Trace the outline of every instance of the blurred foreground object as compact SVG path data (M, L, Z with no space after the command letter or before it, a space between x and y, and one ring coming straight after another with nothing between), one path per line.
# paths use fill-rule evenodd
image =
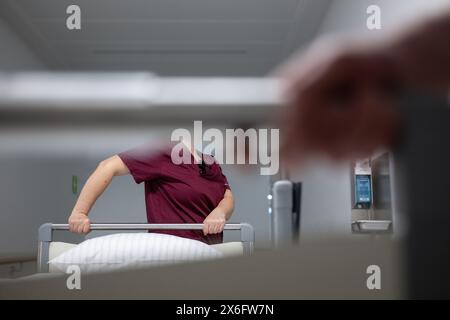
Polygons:
M289 158L304 157L311 153L322 153L336 159L368 156L378 148L395 146L399 141L401 132L402 122L398 109L397 97L405 88L409 90L420 88L435 92L448 90L450 86L450 47L447 42L450 37L450 12L446 14L412 26L383 39L358 40L328 39L318 42L304 54L293 59L278 71L278 75L289 80L290 87L287 93L289 103L281 121L285 125L283 151Z
M405 246L406 252L406 258L405 262L409 297L416 299L450 299L450 234L448 230L450 223L450 169L449 165L450 161L450 108L447 97L431 97L427 95L410 95L402 101L401 108L405 121L402 143L394 152L396 179L396 193L397 219L394 223L404 225L406 238Z

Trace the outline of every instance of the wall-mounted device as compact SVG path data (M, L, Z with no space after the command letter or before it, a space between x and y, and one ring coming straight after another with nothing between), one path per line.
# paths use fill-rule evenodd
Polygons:
M352 197L352 231L358 233L377 233L390 231L392 223L392 216L388 199L390 194L389 183L389 177L386 173L389 171L388 167L389 163L387 154L383 154L357 161L352 165L351 175Z
M352 177L352 207L355 209L370 209L372 205L373 194L372 187L372 173L369 159L366 159L362 161L357 161L352 169L353 172Z
M360 209L370 209L372 202L372 180L371 175L367 174L356 174L355 177L355 202L354 207Z

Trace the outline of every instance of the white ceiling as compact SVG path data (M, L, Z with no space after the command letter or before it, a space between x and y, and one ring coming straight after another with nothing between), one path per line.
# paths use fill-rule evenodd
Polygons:
M148 70L167 76L258 76L266 74L294 50L311 39L320 25L323 16L328 8L330 0L38 0L0 0L0 11L4 18L37 54L49 68L76 70ZM66 8L71 4L78 4L82 12L82 30L71 31L66 28Z

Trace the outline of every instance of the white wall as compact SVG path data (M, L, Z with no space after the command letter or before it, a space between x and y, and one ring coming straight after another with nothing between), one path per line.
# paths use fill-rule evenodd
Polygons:
M1 176L0 181L0 258L6 256L13 257L33 255L37 248L37 232L39 225L45 222L64 222L66 217L75 198L71 191L71 177L73 173L82 172L82 162L75 158L55 157L51 158L41 154L30 155L26 157L20 157L2 153L0 159Z
M305 165L301 170L291 171L290 176L292 181L302 181L302 201L300 231L300 235L302 239L309 238L318 238L340 236L346 236L351 234L351 208L350 185L350 172L349 165L345 164L336 165L322 159L316 159Z
M291 180L303 182L301 233L301 237L318 237L338 235L343 236L351 236L351 214L350 165L342 165L338 166L322 161L315 161L301 171L291 171ZM400 24L416 20L427 14L440 11L445 6L450 4L449 0L333 0L319 30L317 36L336 33L341 34L378 34L382 32L388 32ZM382 29L378 31L369 31L366 27L367 7L373 4L380 6Z
M1 45L0 56L0 71L23 70L34 70L43 68L43 64L25 44L10 28L3 19L0 18L0 41Z
M6 154L6 150L0 147L0 255L26 255L35 251L36 245L37 227L41 221L52 220L61 209L67 197L57 197L50 201L42 203L40 199L49 199L54 189L43 187L49 185L60 190L62 181L68 173L67 167L71 166L71 162L57 163L49 161L45 162L38 158L28 158L25 166L15 158L11 158ZM44 66L34 54L0 17L0 41L1 45L0 56L0 71L27 70L42 69ZM45 174L51 166L54 173L51 177Z

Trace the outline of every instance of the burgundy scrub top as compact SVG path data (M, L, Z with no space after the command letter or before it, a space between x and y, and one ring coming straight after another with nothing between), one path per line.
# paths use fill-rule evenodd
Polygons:
M211 211L215 209L224 196L225 191L229 188L228 182L219 165L215 162L210 165L205 165L205 170L201 170L198 164L194 163L194 159L191 154L191 164L174 164L171 159L171 148L167 147L156 151L148 146L143 146L123 152L118 155L128 168L136 183L145 183L145 197L148 223L202 223ZM201 241L210 244L223 243L223 233L204 236L202 230L159 230L155 232L175 235ZM208 155L203 155L204 159L213 157Z

